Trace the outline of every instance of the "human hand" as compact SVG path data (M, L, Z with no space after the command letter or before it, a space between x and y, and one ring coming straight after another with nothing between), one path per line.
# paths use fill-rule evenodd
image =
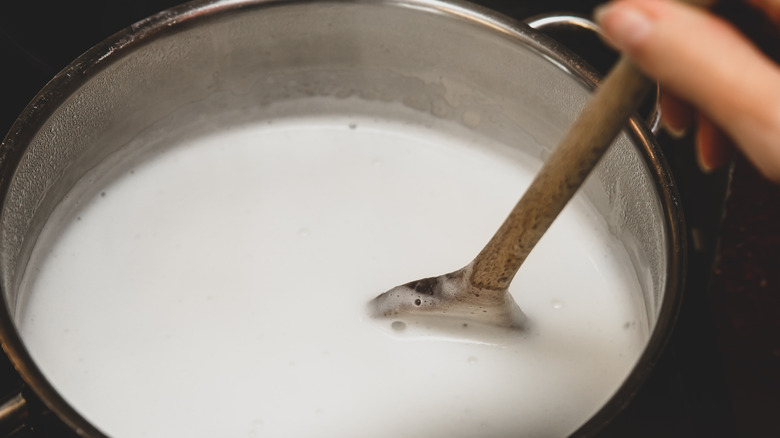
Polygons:
M661 0L618 0L597 8L595 17L609 43L633 59L642 70L660 82L663 92L661 103L665 127L673 134L682 134L695 119L697 128L695 145L700 166L705 171L713 170L728 161L732 141L766 177L780 183L780 67L760 51L744 36L730 24L704 10L673 1ZM780 23L780 0L748 0L776 22Z

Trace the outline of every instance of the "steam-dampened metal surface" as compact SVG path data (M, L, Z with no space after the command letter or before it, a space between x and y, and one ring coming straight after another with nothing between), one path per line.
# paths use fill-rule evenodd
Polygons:
M688 295L678 329L669 348L647 384L624 413L598 436L679 436L727 434L734 427L718 366L719 358L713 344L714 334L709 330L705 288L711 261L712 238L715 228L712 218L717 216L723 191L723 174L707 178L698 177L691 166L693 162L685 151L685 143L664 138L663 144L674 166L683 190L683 203L693 214L688 215L692 227L696 228L701 245L695 245L688 275ZM26 103L52 76L80 53L115 31L176 2L97 2L90 4L62 4L58 2L42 2L44 7L37 3L11 1L1 7L7 9L0 14L0 25L3 55L14 68L3 68L3 96L9 96L3 106L0 121L4 133ZM516 3L500 1L483 1L485 5L519 18L553 10L573 10L587 13L595 3L566 1ZM25 430L18 436L67 436L60 423L37 404L34 396L29 395L34 411L32 421L34 428ZM6 363L0 381L3 390L12 392L20 383ZM573 46L582 46L582 41L592 37L575 37ZM711 190L706 197L691 195L691 189L698 195L705 189ZM593 46L585 45L586 51L601 52ZM703 205L711 215L701 214Z

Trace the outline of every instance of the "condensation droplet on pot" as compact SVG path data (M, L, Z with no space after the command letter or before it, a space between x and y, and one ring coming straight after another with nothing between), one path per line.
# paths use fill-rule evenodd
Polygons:
M432 105L431 112L436 117L442 118L446 117L449 113L449 106L446 101L440 98L436 98L432 101Z
M400 321L395 321L391 324L391 328L396 331L402 331L406 329L406 325L404 322Z
M469 363L477 363L478 361L477 357L475 356L469 356L467 360L468 360Z
M350 122L348 126L349 128L349 129L353 130L357 128L357 123L353 122L351 122L351 124Z
M297 233L299 237L307 237L310 233L309 229L307 228L300 228Z
M462 114L461 119L464 125L470 128L475 128L479 126L481 122L481 115L474 111L467 110Z
M371 165L374 166L380 166L384 164L384 162L382 159L378 158L375 158L371 160Z
M564 303L562 301L555 299L557 300L552 300L551 303L552 308L558 310L562 309L564 307Z
M428 97L422 94L420 95L414 95L405 97L402 102L405 106L418 110L426 112L430 110L430 101Z

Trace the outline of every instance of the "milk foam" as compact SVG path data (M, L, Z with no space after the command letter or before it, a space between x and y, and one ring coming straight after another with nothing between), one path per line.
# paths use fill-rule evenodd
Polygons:
M452 271L467 264L490 238L530 181L538 162L497 145L395 122L353 117L313 117L246 126L179 144L128 171L79 208L62 206L70 222L56 240L37 249L26 280L27 297L17 316L25 343L47 377L68 401L108 435L119 437L438 437L564 436L574 431L608 399L628 373L648 338L632 294L639 291L625 254L589 205L579 197L568 206L528 259L511 286L513 296L532 322L532 329L522 333L495 330L487 337L459 325L449 332L431 330L413 321L373 320L366 315L366 303L381 292L407 281Z

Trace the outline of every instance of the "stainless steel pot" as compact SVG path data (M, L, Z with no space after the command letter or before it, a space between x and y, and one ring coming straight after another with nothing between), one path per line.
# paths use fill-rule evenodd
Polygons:
M398 104L464 125L494 139L544 158L585 103L598 78L585 64L554 41L526 26L465 2L424 0L347 1L207 0L186 4L145 19L94 47L56 76L34 99L8 133L0 150L0 283L4 304L0 318L0 338L3 348L31 390L70 427L82 436L104 436L63 399L36 366L18 333L14 317L21 299L19 286L32 249L52 210L89 169L107 160L118 160L149 139L169 130L207 130L216 123L238 123L264 118L264 109L273 103L299 101L318 96L347 97ZM634 118L583 189L627 249L640 281L651 336L646 349L630 375L606 405L574 434L591 436L625 406L642 383L660 354L674 322L682 289L685 255L683 218L671 177L654 139L642 121ZM27 405L21 395L4 406L5 422L22 418ZM315 111L301 104L299 111Z

